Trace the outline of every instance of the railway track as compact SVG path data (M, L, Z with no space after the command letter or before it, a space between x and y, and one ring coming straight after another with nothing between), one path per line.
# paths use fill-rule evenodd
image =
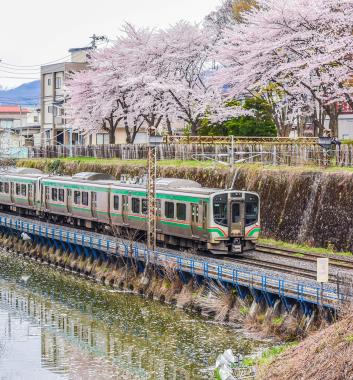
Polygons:
M286 264L275 263L265 260L254 258L241 258L233 259L226 259L233 263L237 263L263 269L294 275L311 279L316 279L317 274L315 270L308 269ZM333 275L329 275L329 279L331 283L337 282L337 276Z
M353 270L353 260L348 258L338 258L337 256L333 257L329 257L328 255L319 254L307 252L303 252L298 250L293 250L258 244L256 247L256 252L258 252L274 256L281 257L286 257L303 261L314 263L316 263L318 258L329 258L330 265L341 269L349 270Z

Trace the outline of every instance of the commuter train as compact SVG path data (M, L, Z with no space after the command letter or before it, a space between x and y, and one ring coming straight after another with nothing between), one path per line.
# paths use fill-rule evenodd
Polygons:
M113 176L97 173L78 173L72 177L48 175L37 169L19 168L3 173L0 177L0 209L17 213L24 216L34 216L53 222L87 228L97 232L110 232L122 237L132 233L145 233L147 228L147 211L146 186L141 183L128 183L124 181L116 181ZM156 182L157 202L157 241L159 245L179 247L185 249L207 250L215 254L235 254L253 248L260 231L260 200L256 193L244 191L204 188L197 182L183 179L161 178Z

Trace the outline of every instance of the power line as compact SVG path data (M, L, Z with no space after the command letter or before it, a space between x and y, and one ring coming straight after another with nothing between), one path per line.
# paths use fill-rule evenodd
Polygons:
M70 57L71 56L70 54L58 59L47 62L35 65L16 65L4 62L0 63L4 66L7 66L15 68L31 68L35 67L35 68L50 64L59 62L64 60Z

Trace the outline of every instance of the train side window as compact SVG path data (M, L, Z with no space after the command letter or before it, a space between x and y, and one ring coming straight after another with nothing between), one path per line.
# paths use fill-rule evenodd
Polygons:
M139 214L140 212L140 199L138 198L132 198L132 204L131 209L132 207L132 212L135 214Z
M28 195L29 197L33 197L33 186L34 185L30 184L28 186Z
M21 187L21 194L22 196L26 196L27 190L26 186L27 187L25 184L22 184Z
M88 192L82 192L82 205L87 206L88 206Z
M58 195L58 199L60 202L64 202L65 197L64 196L64 189L59 189Z
M185 221L186 219L186 205L181 203L177 203L177 219L180 220Z
M114 195L114 210L119 210L119 197L118 195Z
M81 195L80 191L74 191L74 203L78 205L81 203Z
M148 204L147 199L142 199L142 214L147 215L148 211Z
M21 189L21 188L20 184L16 184L16 195L20 195Z
M0 192L3 193L4 191L4 183L2 182L0 182Z
M4 189L6 194L10 193L9 192L9 187L10 189L9 184L7 181L4 185Z
M170 219L174 219L174 203L170 202L165 202L165 217Z
M256 223L258 218L259 212L259 200L258 196L251 194L246 194L245 199L245 222L246 226L250 226L252 224Z
M50 190L48 186L46 186L45 189L45 199L48 200L49 200L50 196L50 191L48 190Z
M53 201L57 201L58 199L58 190L56 188L52 188L52 199Z

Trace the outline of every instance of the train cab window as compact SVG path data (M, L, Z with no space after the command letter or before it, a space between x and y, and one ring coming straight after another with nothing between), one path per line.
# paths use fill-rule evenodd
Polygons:
M21 189L21 188L20 184L16 184L16 195L20 195Z
M170 202L165 202L165 217L170 219L174 219L174 203Z
M64 202L65 197L64 196L64 189L59 189L58 194L58 199L60 202Z
M240 221L240 204L238 203L232 203L232 223L239 223Z
M21 194L22 196L26 196L27 190L27 186L24 184L22 184L21 187Z
M228 226L228 194L222 194L214 197L213 202L213 206L214 222L220 225L227 226Z
M177 220L185 221L186 219L186 205L181 203L177 203L177 208L176 206L177 213L176 211L177 216Z
M81 192L79 191L74 191L74 203L77 205L81 204Z
M82 192L82 205L87 206L88 206L88 192Z
M259 213L259 199L257 195L253 194L246 194L245 197L245 222L246 226L249 226L257 222Z
M116 195L114 197L114 210L119 210L119 197L120 196Z
M135 214L139 214L140 212L140 199L138 198L132 198L131 208L133 213Z
M58 189L54 188L52 188L52 195L51 199L54 201L57 201L58 199Z
M10 186L9 188L9 183L6 182L4 185L4 190L7 195L9 192Z
M147 215L148 211L148 203L147 199L142 199L142 214Z

